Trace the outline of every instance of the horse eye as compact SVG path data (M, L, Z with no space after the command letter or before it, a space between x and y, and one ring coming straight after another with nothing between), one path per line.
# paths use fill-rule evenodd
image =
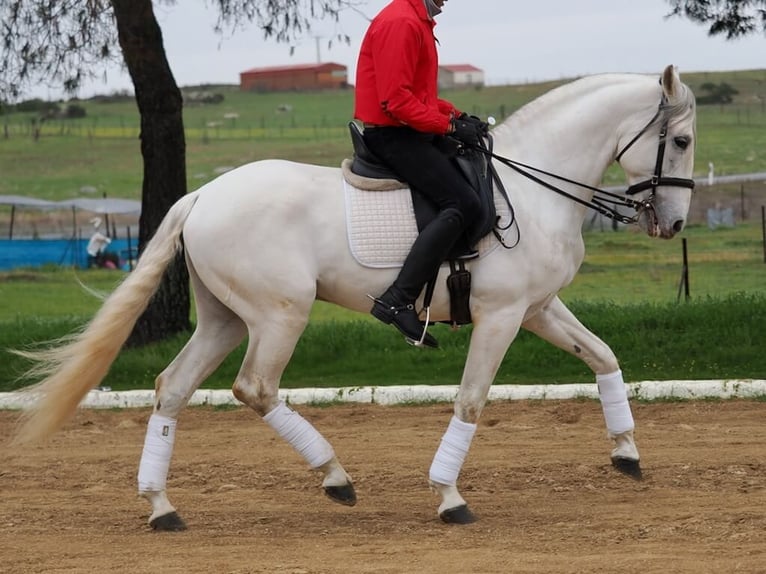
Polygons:
M689 143L689 139L687 137L679 136L673 139L675 145L682 150L684 150L688 147Z

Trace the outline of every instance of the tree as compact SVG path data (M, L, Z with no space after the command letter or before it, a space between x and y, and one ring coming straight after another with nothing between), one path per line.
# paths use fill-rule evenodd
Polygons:
M766 0L667 0L673 9L669 16L684 16L693 21L709 25L709 35L725 34L729 40L759 31L766 33Z
M718 104L722 105L732 103L735 95L739 94L739 91L726 82L722 82L718 84L710 82L705 82L699 88L706 93L696 98L698 105L713 104Z
M142 211L139 223L139 254L143 250L169 208L186 193L185 142L182 113L183 101L165 54L161 30L154 13L152 0L3 0L0 4L0 18L4 36L0 51L0 101L17 99L33 82L41 80L49 85L57 85L74 94L85 79L95 76L98 68L121 57L134 84L136 101L141 117L141 149L144 165L142 193ZM254 23L263 31L265 37L285 42L308 31L313 19L328 17L338 20L339 11L352 3L348 0L210 0L219 11L214 28L220 32ZM128 343L138 345L160 340L190 328L189 315L190 304L189 279L183 259L180 255L169 268L157 293L138 322ZM115 35L121 52L114 52Z

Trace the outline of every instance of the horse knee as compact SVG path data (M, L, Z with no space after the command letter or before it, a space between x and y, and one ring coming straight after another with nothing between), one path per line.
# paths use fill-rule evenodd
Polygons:
M232 392L236 399L248 406L261 416L265 416L269 412L278 404L278 390L275 386L267 385L262 383L249 381L243 378L237 378L232 388Z

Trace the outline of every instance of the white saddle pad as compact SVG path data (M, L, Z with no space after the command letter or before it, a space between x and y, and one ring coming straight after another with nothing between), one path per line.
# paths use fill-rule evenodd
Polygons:
M401 266L418 234L417 224L414 214L410 190L406 188L388 191L368 191L359 189L344 179L343 183L345 191L347 222L347 232L350 250L356 261L363 266L374 268L389 268ZM500 245L495 235L491 233L480 240L476 248L479 252L479 257L485 256ZM495 206L502 228L507 227L510 219L510 211L508 205L495 192ZM501 237L505 238L510 229L500 231Z

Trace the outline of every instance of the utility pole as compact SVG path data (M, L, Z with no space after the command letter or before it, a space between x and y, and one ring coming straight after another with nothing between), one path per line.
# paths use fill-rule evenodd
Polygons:
M316 45L316 50L317 64L321 64L321 59L320 40L323 38L320 36L314 36L315 41Z

